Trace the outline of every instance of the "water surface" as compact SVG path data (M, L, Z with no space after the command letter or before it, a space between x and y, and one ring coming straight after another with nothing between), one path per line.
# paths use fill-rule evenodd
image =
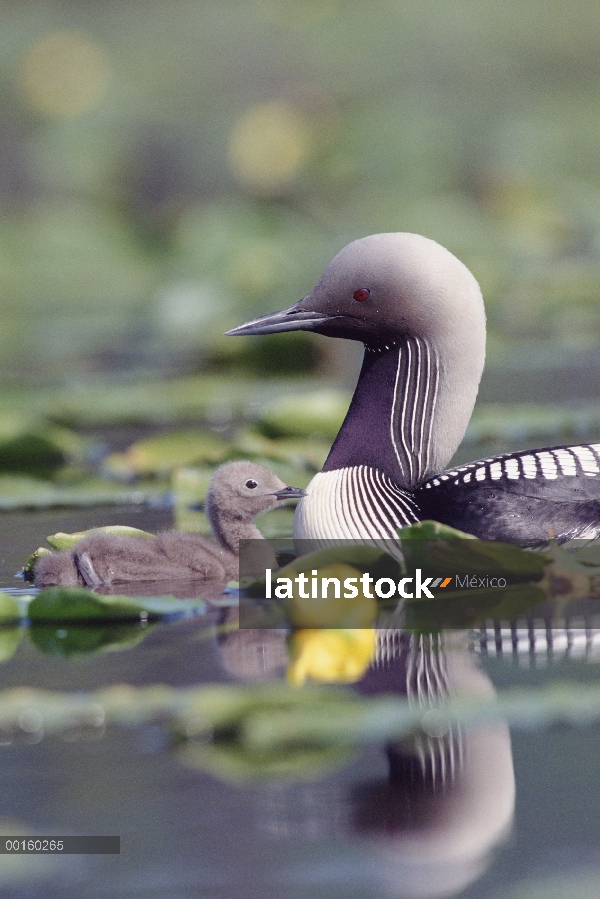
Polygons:
M465 736L463 748L473 764L467 784L432 782L409 773L400 748L374 745L331 774L310 781L235 785L181 763L161 725L67 733L55 737L1 739L0 824L5 831L19 824L29 832L121 835L121 855L14 859L0 856L2 895L14 899L37 896L106 899L114 897L202 897L208 899L307 899L384 899L388 897L460 896L471 899L593 895L590 884L600 884L600 796L597 767L600 750L600 727L507 733L501 727ZM215 610L202 617L154 627L132 649L69 657L42 653L25 634L13 656L0 665L1 687L25 686L64 691L91 690L114 683L188 685L235 681L260 674L260 665L241 665L229 642L214 635L223 612ZM169 512L127 508L76 512L19 513L0 518L3 586L14 586L12 575L47 534L121 522L150 530L170 526ZM460 652L453 671L476 691L561 680L588 681L598 679L597 666L576 658L476 654ZM369 672L357 689L364 694L404 690L406 662L394 660ZM274 658L274 676L281 672L272 646L261 658ZM511 800L511 767L515 786L514 815Z

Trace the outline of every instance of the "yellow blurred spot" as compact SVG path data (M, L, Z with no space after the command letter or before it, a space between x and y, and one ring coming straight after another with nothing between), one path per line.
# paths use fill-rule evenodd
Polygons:
M29 106L39 113L56 118L77 116L95 107L105 95L110 77L109 65L104 49L81 33L72 31L61 31L46 34L29 47L20 67L18 78L20 90Z
M303 597L296 582L293 585L293 598L286 601L289 620L294 627L307 628L328 627L357 628L366 628L372 626L377 616L377 603L374 597L365 596L359 582L360 572L351 566L344 563L334 563L317 569L316 579L318 588L323 582L323 578L332 578L338 580L340 587L340 595L336 596L332 584L328 586L326 598L320 596L312 597L312 589L305 590L310 595ZM345 590L344 583L347 578L353 579L355 591ZM345 595L352 592L357 592L353 597ZM286 574L283 568L277 575ZM312 575L308 575L312 583Z
M330 683L352 683L360 680L367 669L376 650L376 630L368 629L313 630L309 629L294 632L290 641L291 660L287 672L288 680L295 686L302 686L309 678L316 681Z
M305 117L288 102L280 100L254 105L235 124L230 135L229 150L229 160L232 171L241 184L251 190L268 194L288 185L292 181L306 161L311 151L313 142L311 128Z
M282 280L282 274L289 266L289 262L271 241L263 240L255 240L240 248L238 252L232 258L228 274L236 288L251 296L264 294L278 285Z

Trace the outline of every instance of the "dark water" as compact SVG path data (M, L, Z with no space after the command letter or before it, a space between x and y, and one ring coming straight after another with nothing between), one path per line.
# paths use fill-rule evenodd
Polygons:
M374 745L333 775L305 783L235 786L180 763L161 728L154 725L92 734L74 733L0 746L0 826L6 834L16 824L33 833L121 835L121 856L75 856L28 859L0 856L0 894L11 899L37 896L86 899L122 897L199 897L211 899L384 899L388 897L463 896L467 899L600 896L600 727L507 733L502 726L464 735L465 773L461 783L446 786L398 775L399 750ZM217 610L203 618L157 626L134 648L72 659L42 654L25 634L14 656L0 666L2 688L21 685L56 690L90 690L113 683L187 685L236 680L252 672L237 666L211 629L221 614ZM169 527L169 513L130 509L9 515L0 519L3 585L14 585L12 574L47 534L109 523L126 523L147 529ZM517 659L473 654L466 650L455 655L453 673L477 693L504 686L547 683L550 679L587 681L597 677L597 666L581 659ZM393 661L369 673L360 688L363 693L400 690L407 672ZM515 783L514 815L512 808L512 769Z

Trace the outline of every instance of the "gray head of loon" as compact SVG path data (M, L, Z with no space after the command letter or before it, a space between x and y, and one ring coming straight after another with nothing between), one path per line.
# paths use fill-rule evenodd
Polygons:
M423 236L407 233L388 233L368 236L350 243L336 255L313 290L297 304L253 320L226 332L230 335L252 335L301 330L364 342L366 348L383 355L393 350L399 355L405 347L403 363L398 360L391 404L392 431L396 430L401 472L397 479L408 486L446 465L462 439L474 405L485 358L485 313L479 285L467 267L442 246ZM413 411L428 402L427 422L422 418L415 427ZM371 398L378 392L371 382ZM366 358L360 378L368 369ZM361 379L354 400L359 400ZM380 383L387 377L381 372Z

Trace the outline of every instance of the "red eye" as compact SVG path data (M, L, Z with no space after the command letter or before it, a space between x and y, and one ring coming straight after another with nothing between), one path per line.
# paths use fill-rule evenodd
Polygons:
M359 302L363 302L370 297L370 291L366 288L361 288L356 291L353 295L354 300Z

